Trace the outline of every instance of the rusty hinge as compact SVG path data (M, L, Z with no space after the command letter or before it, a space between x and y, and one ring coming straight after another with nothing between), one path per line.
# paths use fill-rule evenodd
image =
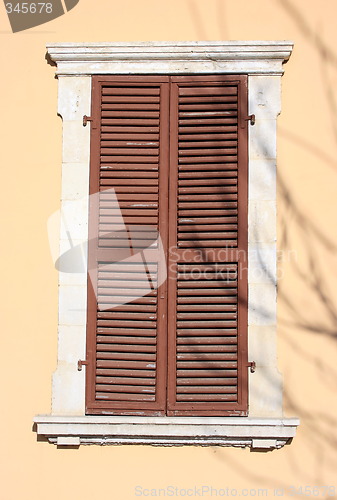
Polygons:
M251 125L254 125L256 121L256 119L255 114L252 114L250 115L244 120L249 121L250 121Z
M93 118L89 117L86 115L84 115L83 118L83 124L84 128L86 126L88 122L93 122Z
M88 365L88 361L84 360L78 360L78 364L77 365L78 371L82 371L82 369L83 365L87 366Z
M247 365L247 367L250 367L250 372L253 373L256 371L256 362L254 361L250 362L248 362Z

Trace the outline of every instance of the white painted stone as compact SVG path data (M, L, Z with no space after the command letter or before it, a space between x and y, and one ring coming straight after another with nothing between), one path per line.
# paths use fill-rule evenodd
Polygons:
M248 346L249 360L256 362L256 370L259 371L261 367L269 366L270 367L276 367L277 360L276 343L277 338L276 331L276 325L258 326L249 325L248 334ZM254 378L256 373L255 371L250 378Z
M249 157L250 161L258 159L276 159L276 120L272 119L260 119L256 116L256 121L254 126L250 126L249 131Z
M276 201L276 160L262 159L254 160L250 159L249 164L249 200L271 200Z
M86 311L87 297L87 290L86 286L76 286L71 285L67 286L63 285L60 289L59 300L59 325L85 325L87 317Z
M290 56L293 45L290 41L206 41L188 42L133 42L87 43L65 43L51 44L47 45L49 57L57 63L57 74L62 75L119 74L203 73L236 73L282 75L283 71L282 65Z
M264 428L269 431L271 437L273 430L269 427L291 427L298 422L298 418L272 418L228 417L176 417L154 416L107 416L89 415L72 417L67 415L63 416L38 415L33 420L42 425L47 424L60 425L67 424L75 425L98 424L101 426L108 425L136 425L140 424L156 426L157 428L161 428L163 432L170 432L170 429L166 429L166 424L182 426L186 425L199 427L200 425L211 426L220 426L224 429L228 426L229 429L244 427L248 424L259 432L254 433L258 438L260 429Z
M82 120L72 120L74 121L63 120L63 155L62 153L63 163L87 163L88 161L90 150L90 126L83 127Z
M276 119L281 110L281 81L278 76L250 75L248 80L249 92L249 114L255 114L257 120L264 119Z
M85 326L68 326L60 325L58 329L58 340L60 348L58 352L58 357L59 361L72 365L77 369L77 363L79 359L84 360L86 355L85 350L86 352L85 336L86 330Z
M86 286L87 282L87 242L82 240L68 240L60 240L59 253L59 259L57 260L55 265L59 273L59 285L71 285Z
M52 415L62 415L66 414L75 415L84 415L85 411L84 405L85 393L85 369L79 372L77 368L78 360L85 360L85 352L86 348L85 343L86 326L64 326L60 325L58 333L58 363L57 368L53 375Z
M62 200L76 200L87 197L89 192L89 163L64 163L62 166Z
M80 439L79 437L65 436L59 436L57 439L57 446L79 446L80 444Z
M249 377L249 415L252 417L264 418L277 417L281 418L283 414L282 405L282 397L283 391L282 378L275 367L276 366L257 366L255 373Z
M81 444L147 444L172 446L173 445L220 445L225 446L254 447L254 439L256 447L264 443L266 448L271 449L285 445L287 441L295 436L296 428L299 423L298 419L272 418L266 418L262 419L246 417L227 418L217 417L178 417L123 417L81 416L75 417L70 415L64 416L49 416L37 416L34 420L37 425L38 434L47 437L49 441L58 444L59 437L79 437Z
M269 200L265 201L249 200L248 217L248 240L249 244L260 243L276 243L276 201Z
M273 284L259 284L253 283L248 285L248 325L262 326L263 325L276 325L276 286Z
M271 439L273 440L267 439L253 439L252 442L252 448L259 449L273 449L278 447L277 444L277 440Z
M179 59L164 59L136 61L113 61L85 62L77 61L72 64L65 63L61 61L58 65L57 75L71 75L76 76L88 73L93 74L196 74L222 74L226 73L233 74L237 73L264 74L280 75L283 74L282 63L280 60L272 60L268 61L264 60L257 62L253 60L236 60L228 61L222 60L220 55L212 53L207 54L203 54L199 57L192 57L193 61L186 61Z
M70 241L75 240L80 240L84 241L87 240L88 234L88 198L81 198L77 200L64 200L61 205L60 235L60 239L65 240L69 239Z
M272 284L275 285L277 278L277 274L276 243L266 244L259 244L250 244L248 251L248 283Z
M249 326L248 333L248 344L249 360L255 361L256 365L256 370L249 378L249 415L258 417L263 416L268 417L272 416L280 418L283 414L282 406L283 392L283 387L282 378L277 368L277 358L276 347L277 343L276 332L276 325L270 325L266 326Z
M62 76L64 77L59 78L58 87L58 93L59 97L58 102L58 113L60 114L64 121L78 121L82 124L84 115L90 116L91 90L91 76L71 77Z
M57 369L53 374L52 383L52 415L85 415L85 370L79 371L78 372L76 364L59 361Z

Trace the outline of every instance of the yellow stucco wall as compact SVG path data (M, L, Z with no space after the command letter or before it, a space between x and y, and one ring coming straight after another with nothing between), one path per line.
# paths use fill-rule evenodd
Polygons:
M68 14L49 23L21 33L11 34L4 7L0 7L1 87L1 225L2 229L1 264L1 433L0 500L86 500L90 498L129 500L135 498L136 488L201 487L249 489L248 496L262 496L258 489L267 488L269 497L273 497L275 488L287 498L301 491L290 488L301 486L310 498L337 498L337 401L337 317L336 262L337 234L335 221L337 205L337 45L336 26L337 4L334 0L129 0L82 0ZM65 450L37 440L32 428L33 415L50 412L51 378L57 360L57 277L49 253L46 226L48 216L59 207L61 162L61 120L56 116L57 88L54 71L44 60L46 43L65 41L210 40L236 40L260 40L287 39L295 41L295 48L283 77L282 114L279 119L279 160L278 229L280 254L278 315L279 327L279 365L285 380L285 412L287 416L299 416L302 423L291 446L269 453L252 453L248 450L225 448L86 447ZM329 491L315 487L332 486Z

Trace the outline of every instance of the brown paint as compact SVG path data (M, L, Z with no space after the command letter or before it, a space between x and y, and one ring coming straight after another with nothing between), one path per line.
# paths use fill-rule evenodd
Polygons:
M246 76L195 76L181 77L129 76L93 76L90 194L114 186L126 225L151 224L159 229L167 262L168 279L159 287L146 296L108 311L97 311L96 295L107 302L106 293L113 284L116 295L112 301L119 303L127 293L123 286L123 269L118 269L116 276L103 269L96 275L94 287L88 282L87 394L86 398L87 414L154 415L246 415L248 410L247 327L247 247L248 163L247 122L248 108ZM108 249L128 246L128 235L117 237L105 233L118 221L111 212L113 205L107 198L99 207L90 204L89 234L94 244L89 244L89 266L94 267L108 259ZM191 267L211 275L207 281L193 279ZM219 280L214 270L233 273L231 277ZM158 276L166 271L164 262L158 262ZM134 279L131 289L142 289L142 282ZM149 263L148 275L153 277L156 273L155 267ZM144 207L135 211L134 202L141 202ZM133 266L145 263L140 256ZM148 368L148 363L156 363L156 368ZM151 262L156 262L156 249Z

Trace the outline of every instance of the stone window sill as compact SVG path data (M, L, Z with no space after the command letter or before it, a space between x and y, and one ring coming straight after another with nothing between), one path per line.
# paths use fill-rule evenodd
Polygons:
M245 417L226 418L218 417L125 417L75 416L46 416L36 416L34 420L38 435L59 446L79 446L83 444L117 445L130 444L172 446L191 445L212 446L216 445L269 450L280 448L290 443L295 434L300 421L296 418L269 418L261 419Z

